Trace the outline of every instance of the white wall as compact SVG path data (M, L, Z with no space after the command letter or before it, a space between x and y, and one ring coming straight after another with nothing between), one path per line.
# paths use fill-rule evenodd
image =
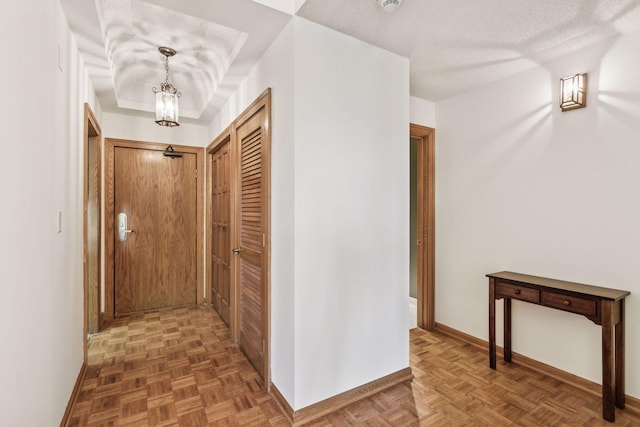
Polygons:
M423 126L435 128L436 120L436 104L430 101L412 96L410 98L410 123L411 123Z
M102 127L103 137L172 144L180 145L199 146L207 146L211 141L208 136L209 132L207 126L183 122L177 127L171 128L157 125L152 117L128 115L110 112L103 112Z
M296 410L409 366L407 289L409 281L409 60L302 19L296 21L295 76L295 280Z
M0 38L12 62L11 67L0 67L6 100L0 107L3 123L0 129L0 140L5 154L0 161L3 207L0 211L0 221L5 225L0 242L0 339L2 346L0 353L0 411L3 425L21 426L56 425L60 422L82 363L83 305L82 259L83 243L82 225L83 101L89 101L99 118L99 107L58 2L54 0L38 0L13 4L0 15ZM57 210L63 211L62 232L57 234ZM58 45L61 53L61 71L58 67Z
M408 280L408 159L409 84L407 60L295 16L240 88L210 126L210 139L214 138L247 106L268 87L272 87L272 317L271 324L272 380L292 407L296 410L409 366L407 286Z
M640 284L637 255L640 238L640 200L637 196L640 179L640 80L640 56L628 54L640 50L640 33L635 33L577 53L573 56L437 104L436 201L436 321L482 338L487 339L487 273L506 270L627 290L633 294L627 299L626 324L627 394L640 397L640 351ZM600 345L600 328L583 317L533 305L514 302L513 341L514 351L597 382L601 382ZM579 72L589 72L588 108L562 113L558 106L558 78Z

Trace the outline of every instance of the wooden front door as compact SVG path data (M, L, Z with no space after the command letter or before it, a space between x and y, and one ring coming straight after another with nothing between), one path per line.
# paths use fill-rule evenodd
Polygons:
M236 272L239 286L238 293L239 302L238 307L239 322L238 327L238 339L240 346L261 376L266 379L268 374L268 338L267 334L268 324L268 253L267 249L268 205L268 173L269 168L268 117L267 105L264 100L248 110L237 120L236 137L238 151L236 167L238 183L236 246L234 251L237 255Z
M116 146L114 150L113 175L113 195L115 216L122 213L127 215L127 231L122 240L119 235L117 219L113 236L107 237L114 240L114 266L115 314L117 315L154 309L192 304L196 304L196 253L197 231L196 204L197 197L196 172L196 153L184 153L181 157L173 158L164 156L162 148L137 148Z
M210 163L211 221L210 225L211 251L210 268L211 304L225 322L230 326L231 309L230 305L231 281L231 256L232 252L230 236L231 232L230 225L231 194L230 189L231 174L230 163L230 142L228 138L217 150L209 155Z

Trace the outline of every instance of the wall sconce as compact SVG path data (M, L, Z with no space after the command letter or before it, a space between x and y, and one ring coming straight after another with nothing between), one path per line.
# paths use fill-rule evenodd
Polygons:
M586 107L587 91L587 73L582 74L578 74L560 79L560 107L563 112L566 111Z

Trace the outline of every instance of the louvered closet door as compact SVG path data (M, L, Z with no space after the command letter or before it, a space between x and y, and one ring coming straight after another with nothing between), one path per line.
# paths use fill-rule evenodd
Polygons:
M239 290L239 342L242 349L261 376L265 379L266 367L265 351L267 300L268 296L265 276L266 256L264 244L265 234L265 205L266 183L263 175L264 143L265 133L264 123L266 119L265 109L261 108L237 128L236 135L239 146L238 155L240 176L239 189L239 231L238 238L239 260L238 264Z
M211 286L212 304L223 320L229 325L230 321L230 258L231 254L230 229L230 143L227 141L216 151L211 155L212 199L212 252L211 257L212 269Z

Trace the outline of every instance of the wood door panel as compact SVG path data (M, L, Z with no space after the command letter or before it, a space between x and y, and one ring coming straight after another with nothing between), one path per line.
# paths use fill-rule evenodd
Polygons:
M266 189L262 173L263 169L264 131L263 124L266 118L264 109L260 109L237 129L237 138L239 142L239 169L240 173L239 204L239 231L238 236L240 252L239 269L240 300L239 305L239 322L240 346L256 369L264 378L266 373L264 348L265 342L267 301L266 283L263 267L264 259L265 211L264 213Z
M197 234L196 213L196 154L185 153L183 157L174 159L163 156L162 151L115 147L115 213L125 212L128 217L128 228L134 230L126 241L119 241L115 235L115 313L121 314L196 303L196 238Z
M212 228L211 232L212 240L211 266L213 271L211 283L212 304L223 320L229 325L231 320L230 295L231 276L230 271L231 267L230 214L231 203L230 182L230 142L227 141L211 155L212 219Z

